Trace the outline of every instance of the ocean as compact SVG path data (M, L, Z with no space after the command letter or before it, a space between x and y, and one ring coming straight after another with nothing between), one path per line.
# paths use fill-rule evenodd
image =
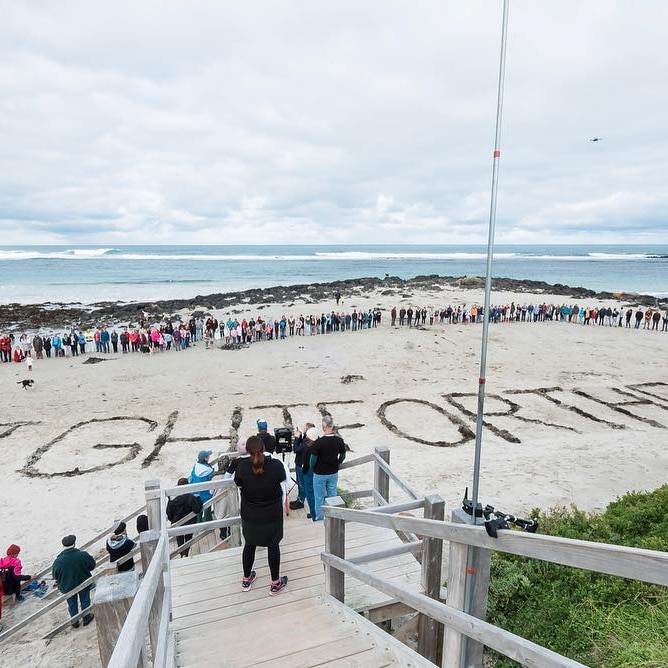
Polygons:
M103 247L72 246L0 246L0 303L35 303L52 302L88 304L101 301L129 302L181 298L260 287L320 282L388 274L405 278L428 274L456 276L485 274L486 245L343 245L329 246L283 245L189 246L142 245ZM668 296L668 245L497 245L492 273L497 277L538 280L610 292L634 292L662 297Z

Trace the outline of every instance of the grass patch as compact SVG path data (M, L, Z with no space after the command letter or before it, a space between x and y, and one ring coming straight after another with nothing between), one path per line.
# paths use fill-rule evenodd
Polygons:
M668 588L662 587L499 553L493 553L488 612L489 621L566 656L596 668L656 668L668 666ZM597 515L586 513L574 507L554 509L545 513L534 510L532 516L540 517L541 533L564 537L668 551L668 484L650 493L630 493L610 504L604 513ZM518 665L514 662L490 651L490 666L497 668Z

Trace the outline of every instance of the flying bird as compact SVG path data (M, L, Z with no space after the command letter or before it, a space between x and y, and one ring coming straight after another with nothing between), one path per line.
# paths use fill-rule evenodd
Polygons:
M594 137L589 140L591 142L597 142L602 141L602 138L598 137Z

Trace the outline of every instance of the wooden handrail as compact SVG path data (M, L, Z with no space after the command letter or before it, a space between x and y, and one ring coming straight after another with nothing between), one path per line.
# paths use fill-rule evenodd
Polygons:
M241 518L238 516L231 517L194 524L181 526L177 527L175 526L167 528L167 534L170 538L177 536L189 534L193 534L211 531L216 529L230 527L241 523Z
M417 509L424 508L425 502L424 498L390 504L385 504L381 506L375 507L371 511L378 513L388 514L405 512Z
M163 574L163 568L167 563L167 540L164 532L160 537L153 557L135 597L115 646L114 651L106 668L127 668L131 666L136 666L144 647L146 631L151 608L160 579Z
M372 456L377 465L400 487L401 487L406 494L413 499L420 499L419 494L400 476L380 457L375 452Z
M209 481L166 488L163 491L167 497L178 496L183 494L194 493L203 491L207 491L215 489L233 488L236 484L232 478L224 478L221 476L215 476Z
M414 542L405 543L396 547L376 551L348 558L347 561L354 564L361 564L385 559L407 553L415 554L422 551L423 547L423 541L419 540Z
M321 558L324 563L412 607L416 610L439 622L444 624L526 666L539 666L543 668L585 668L583 664L563 656L514 634L424 595L417 593L378 576L368 570L328 553L322 553Z
M346 460L339 466L339 470L350 468L365 464L374 461L374 454L368 454L352 460Z
M668 552L664 552L536 534L510 530L499 530L497 539L489 537L483 527L450 522L383 514L376 511L364 511L323 506L324 516L402 531L411 531L421 535L541 560L621 577L668 586Z

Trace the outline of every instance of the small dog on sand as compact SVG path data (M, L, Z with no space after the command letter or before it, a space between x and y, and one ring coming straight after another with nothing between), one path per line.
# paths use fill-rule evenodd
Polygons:
M27 389L26 390L34 385L34 380L32 379L23 379L25 380L17 381L17 385L18 384L22 385L23 389Z

